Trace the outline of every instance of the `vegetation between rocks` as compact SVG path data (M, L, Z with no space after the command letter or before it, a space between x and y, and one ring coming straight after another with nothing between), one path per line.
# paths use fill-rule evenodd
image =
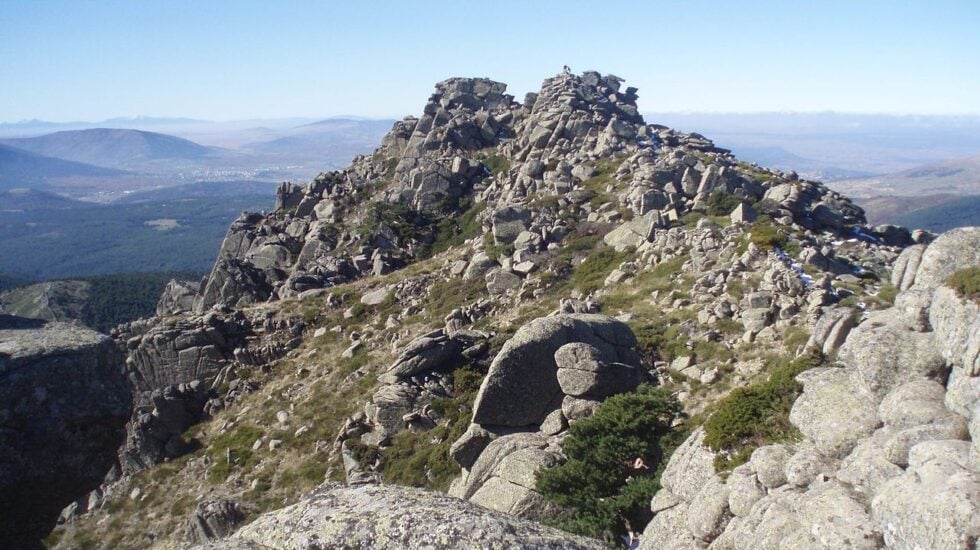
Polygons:
M976 267L971 267L957 271L952 274L946 283L961 297L973 300L980 303L980 268Z
M390 446L384 449L380 454L383 466L383 476L386 483L430 488L446 492L451 482L460 472L459 466L449 455L450 446L465 432L470 423L473 403L484 374L464 365L453 372L454 390L455 394L452 398L436 399L431 404L432 410L444 418L434 429L417 433L411 430L404 430L395 435Z
M549 500L569 511L552 522L560 528L580 534L611 539L625 532L627 524L635 530L642 530L652 517L649 507L650 500L659 487L660 475L669 455L686 434L670 428L681 413L681 406L666 389L642 385L634 392L613 396L600 405L593 416L573 423L561 448L568 461L555 467L538 471L536 487ZM634 461L641 458L646 467L634 468Z
M798 431L789 423L789 413L803 386L794 379L798 374L822 364L825 359L817 352L811 351L787 363L774 366L766 379L734 390L719 402L715 411L704 423L705 436L704 444L717 453L714 466L718 473L727 472L748 460L755 449L766 444L790 440L798 436Z

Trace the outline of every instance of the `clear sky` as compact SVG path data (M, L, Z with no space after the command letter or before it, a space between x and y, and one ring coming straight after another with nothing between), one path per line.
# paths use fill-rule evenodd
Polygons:
M434 83L450 76L484 76L504 81L519 99L567 63L576 71L591 69L616 74L640 89L642 111L815 111L980 114L980 0L714 1L446 1L184 1L180 0L86 1L0 0L0 120L98 120L122 115L181 116L218 120L350 114L380 118L418 114Z

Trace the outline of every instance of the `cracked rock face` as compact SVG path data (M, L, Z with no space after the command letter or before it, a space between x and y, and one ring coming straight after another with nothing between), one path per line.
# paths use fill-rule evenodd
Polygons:
M541 423L563 394L557 374L556 352L567 343L579 342L593 347L596 355L604 361L635 366L639 365L639 354L634 350L637 341L631 330L623 323L602 315L576 314L540 318L524 326L504 346L493 362L481 388L474 406L474 423L487 425L520 427Z
M395 486L365 485L346 487L328 483L318 488L294 505L262 515L229 538L205 548L230 550L234 549L393 548L419 549L424 548L519 548L580 549L605 548L600 542L579 537L434 492Z
M13 548L32 547L52 529L61 510L75 499L98 486L106 474L116 463L116 451L122 442L131 406L131 393L121 356L111 339L94 331L62 323L47 323L0 315L0 510L0 547Z

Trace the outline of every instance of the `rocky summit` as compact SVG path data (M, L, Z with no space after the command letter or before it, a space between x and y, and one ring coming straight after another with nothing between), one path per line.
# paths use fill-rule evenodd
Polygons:
M212 269L200 285L172 282L160 299L156 316L115 327L110 339L54 323L0 329L2 391L0 469L8 540L60 548L432 548L467 547L590 548L638 541L642 548L974 548L980 530L980 228L962 228L940 235L895 226L869 226L860 207L818 182L740 161L705 137L647 123L637 110L638 91L614 75L564 72L544 81L540 90L517 101L502 83L476 77L440 81L419 115L397 121L375 152L303 185L282 183L272 213L244 213L230 227Z

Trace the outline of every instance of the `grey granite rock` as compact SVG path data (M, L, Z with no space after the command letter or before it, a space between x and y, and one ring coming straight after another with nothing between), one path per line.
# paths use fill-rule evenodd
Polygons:
M546 549L575 549L604 548L601 543L487 509L440 493L397 486L367 485L344 487L328 483L303 497L297 504L263 514L221 543L208 548L297 550L315 548L382 548L435 549L468 547L475 544L489 548L532 547Z
M53 528L62 508L99 486L103 478L116 463L116 452L125 439L125 424L129 420L132 404L132 389L126 376L123 358L114 343L106 336L82 327L55 322L48 323L0 315L0 474L0 546L10 548L33 547Z

